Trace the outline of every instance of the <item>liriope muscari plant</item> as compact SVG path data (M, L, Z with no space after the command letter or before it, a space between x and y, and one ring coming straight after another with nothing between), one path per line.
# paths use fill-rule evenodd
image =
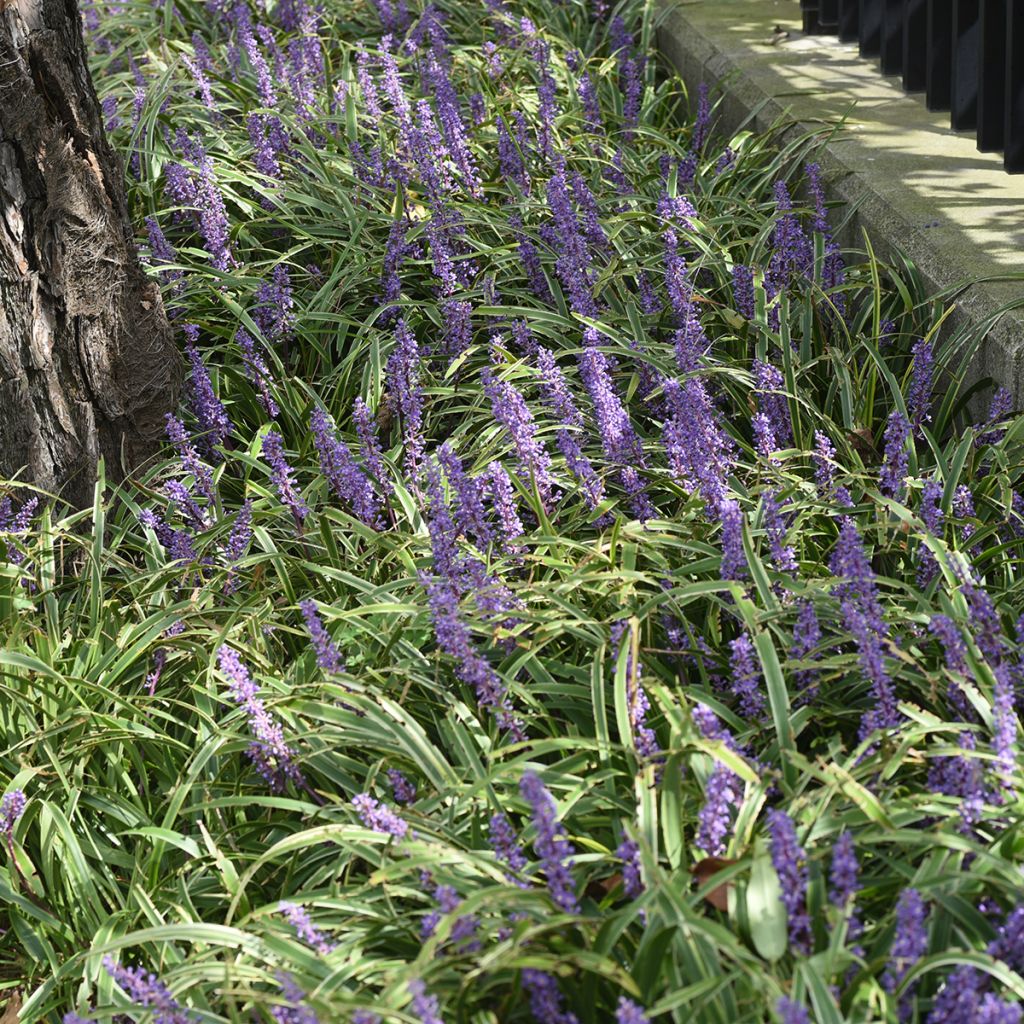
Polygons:
M839 248L843 209L829 208L812 137L716 132L713 96L688 96L656 59L656 9L642 2L482 3L130 0L83 11L108 127L123 156L142 248L183 341L188 383L161 464L72 515L15 483L0 496L0 610L4 629L3 977L28 1020L524 1021L1020 1023L1024 984L1020 817L1022 433L1010 394L966 385L977 336L945 326L946 296L928 296L911 265Z

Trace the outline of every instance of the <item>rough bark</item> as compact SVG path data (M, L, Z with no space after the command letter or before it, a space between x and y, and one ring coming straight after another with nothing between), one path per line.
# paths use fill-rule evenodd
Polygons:
M105 139L100 108L89 75L76 0L0 0L0 478L21 475L77 506L89 502L98 458L104 457L108 475L119 479L153 453L178 390L180 364L157 287L144 273L136 256L119 161Z

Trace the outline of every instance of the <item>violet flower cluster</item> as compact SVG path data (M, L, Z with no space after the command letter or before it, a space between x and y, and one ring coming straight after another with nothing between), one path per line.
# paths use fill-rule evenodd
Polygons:
M348 504L355 516L368 526L378 528L383 525L382 506L372 483L357 463L347 445L338 437L336 428L330 416L317 406L311 414L310 423L322 473L336 496Z
M921 895L916 889L907 888L900 893L896 908L896 929L889 955L889 966L883 976L883 986L890 992L894 992L901 983L909 970L926 954L928 946L927 908ZM913 1012L913 985L905 989L899 1003L898 1011L901 1022L909 1020Z
M3 836L9 850L13 858L13 836L15 825L27 806L27 799L22 789L14 789L4 795L0 803L0 832Z
M552 502L554 482L551 470L551 457L538 437L535 420L521 392L510 383L497 377L489 368L485 368L481 376L485 393L490 401L494 417L505 429L511 438L518 462L519 471L524 480L535 484L543 505L547 506Z
M579 913L579 903L572 874L574 849L567 839L564 827L556 819L557 808L554 800L538 775L532 772L525 772L520 781L520 791L530 806L535 831L534 848L541 862L550 895L555 905L567 913Z
M258 695L258 689L236 651L224 645L218 651L219 670L228 678L229 691L234 701L244 710L253 739L246 751L249 757L273 793L284 792L288 780L298 786L305 786L305 780L295 760L295 753L285 740L282 725L267 709L265 703Z
M282 436L275 428L271 428L264 437L262 448L263 456L270 468L270 475L282 503L290 510L297 529L301 531L302 526L309 513L309 509L297 489L293 470L284 453Z
M870 683L874 705L862 716L861 737L865 737L877 728L893 728L900 720L893 684L885 663L885 647L889 631L879 602L876 578L853 519L845 518L830 563L831 570L841 581L835 588L844 624L857 646L861 668Z
M522 973L522 984L528 995L531 1013L537 1024L578 1024L578 1019L575 1014L564 1009L564 999L555 978L551 974L531 968L525 968Z
M726 851L726 841L731 831L734 814L742 801L744 790L742 781L736 773L720 761L716 760L705 784L705 800L698 814L697 846L711 856L722 856ZM705 739L721 742L734 752L738 752L734 738L709 707L698 702L692 709L691 716L700 733Z
M809 955L811 951L811 923L807 908L808 873L805 853L797 839L795 826L791 818L783 811L772 809L768 813L769 843L772 862L780 882L782 900L786 908L790 943L794 951L800 954Z
M108 956L103 959L103 966L112 979L125 993L133 1004L139 1008L151 1011L155 1024L195 1024L195 1018L184 1010L167 987L155 974L146 971L141 966L133 967L124 967Z
M301 940L314 949L321 955L326 956L335 948L336 944L330 941L324 934L313 922L307 910L300 905L287 901L281 901L277 909L292 926Z
M364 793L354 797L351 802L364 826L378 833L390 836L400 841L410 834L408 823L401 818L396 813L373 797Z
M344 663L340 653L323 624L315 602L311 600L305 600L300 603L299 607L316 654L318 665L327 672L334 673L344 671Z

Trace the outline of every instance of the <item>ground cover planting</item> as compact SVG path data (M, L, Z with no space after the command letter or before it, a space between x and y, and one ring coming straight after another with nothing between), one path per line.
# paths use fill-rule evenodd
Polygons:
M653 8L640 2L515 3L169 0L88 5L83 14L109 130L124 159L141 244L186 352L185 393L161 462L119 486L98 483L94 508L72 513L13 483L0 502L3 762L0 979L26 1021L570 1022L1020 1022L1024 985L1019 715L1024 703L1020 566L1024 529L1024 425L1008 394L966 376L978 336L942 327L951 296L928 297L912 268L837 247L843 211L827 209L814 155L822 137L715 136L708 96L689 96L655 62Z

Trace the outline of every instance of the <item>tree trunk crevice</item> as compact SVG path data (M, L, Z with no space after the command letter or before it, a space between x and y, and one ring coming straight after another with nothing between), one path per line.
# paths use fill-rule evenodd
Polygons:
M105 139L100 107L90 81L80 23L72 0L0 0L0 478L19 474L77 506L89 502L97 458L104 457L110 476L118 479L150 457L158 447L165 413L173 409L180 384L180 365L157 286L145 274L137 259L119 160Z

